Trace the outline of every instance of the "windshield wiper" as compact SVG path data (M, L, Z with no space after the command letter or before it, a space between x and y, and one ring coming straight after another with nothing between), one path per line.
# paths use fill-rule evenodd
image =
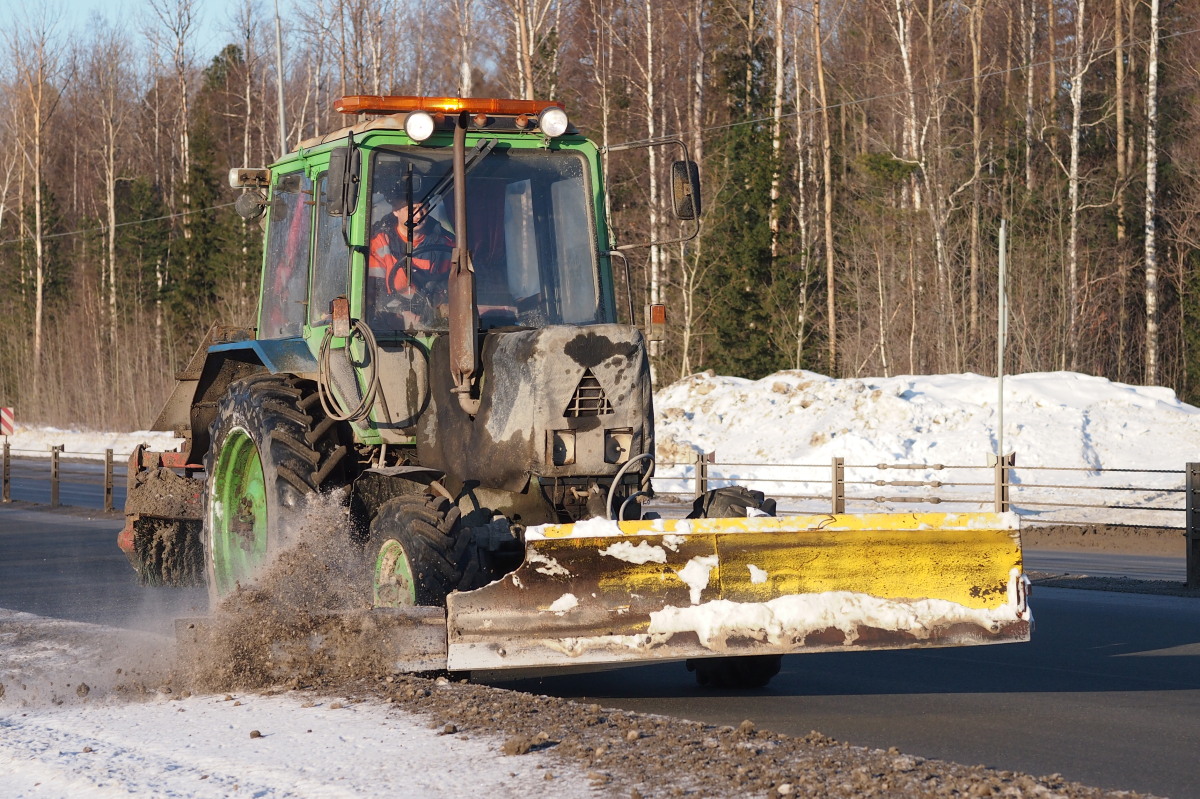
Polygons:
M465 174L469 174L473 169L483 162L484 158L490 153L497 143L496 139L486 139L480 141L467 156L465 163ZM453 168L451 171L442 176L436 185L421 199L420 203L429 208L434 200L440 201L453 185Z

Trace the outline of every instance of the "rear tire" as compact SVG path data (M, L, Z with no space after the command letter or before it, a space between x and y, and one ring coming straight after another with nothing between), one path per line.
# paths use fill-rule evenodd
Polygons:
M690 659L685 663L689 671L694 671L699 686L715 689L755 689L765 687L781 668L782 655L747 655L743 656ZM686 518L721 518L746 517L750 508L773 517L776 511L776 502L759 491L749 490L741 486L729 486L709 491L694 500L692 513Z
M210 448L204 459L207 478L205 516L203 530L204 559L210 602L213 606L256 572L280 547L287 517L298 514L309 495L345 484L344 461L349 449L338 441L338 425L326 419L313 386L297 378L260 373L229 384L210 429Z

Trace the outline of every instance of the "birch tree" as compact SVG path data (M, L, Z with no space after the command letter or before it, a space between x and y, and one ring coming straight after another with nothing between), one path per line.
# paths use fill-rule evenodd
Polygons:
M1154 385L1158 383L1158 339L1159 335L1158 304L1159 296L1156 227L1157 175L1157 106L1159 26L1159 0L1150 0L1150 35L1147 65L1146 126L1146 167L1144 212L1145 240L1144 249L1146 326L1145 330L1144 379L1147 384Z
M34 224L32 232L34 247L34 325L33 350L34 380L38 380L43 351L43 332L45 317L45 293L48 269L44 223L44 196L47 136L49 127L61 100L66 66L61 54L64 49L58 34L58 19L44 12L24 16L6 35L20 105L17 111L25 116L27 122L21 126L21 145L24 158L29 168L34 198Z

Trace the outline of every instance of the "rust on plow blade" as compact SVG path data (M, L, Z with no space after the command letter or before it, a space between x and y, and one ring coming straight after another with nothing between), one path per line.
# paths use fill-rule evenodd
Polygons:
M985 644L1028 640L1031 628L1017 519L1014 514L909 513L613 522L595 520L569 525L549 525L527 531L525 561L518 570L479 590L451 594L448 600L448 665L451 670L490 669L631 662L717 656Z

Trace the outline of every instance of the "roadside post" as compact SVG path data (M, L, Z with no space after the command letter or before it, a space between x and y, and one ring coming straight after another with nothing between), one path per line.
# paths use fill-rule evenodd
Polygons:
M113 450L110 448L105 450L104 485L104 510L107 512L113 512Z
M11 491L10 487L11 469L10 463L11 459L9 438L14 432L14 410L10 407L0 407L0 436L4 436L2 464L0 462L0 501L6 503L11 502Z
M59 486L60 464L60 454L63 449L62 445L51 446L51 507L59 507Z
M1200 588L1200 463L1190 462L1186 464L1185 487L1185 516L1186 586L1193 589Z
M715 451L710 453L698 452L696 458L694 474L694 488L695 496L698 498L708 491L709 475L709 465L715 462Z

